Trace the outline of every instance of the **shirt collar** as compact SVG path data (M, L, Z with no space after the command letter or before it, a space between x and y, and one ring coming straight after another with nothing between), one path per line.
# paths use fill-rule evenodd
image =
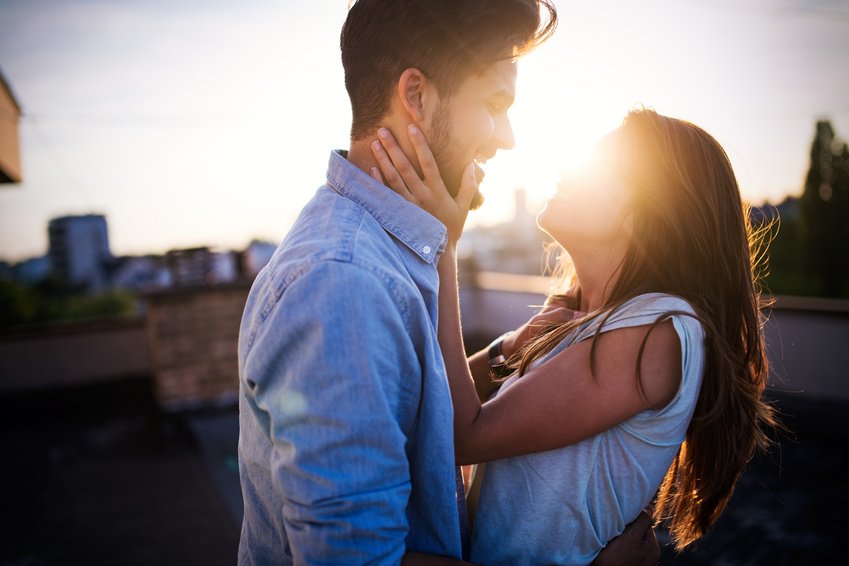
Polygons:
M447 240L447 230L443 223L422 209L381 184L347 160L347 151L336 150L331 153L327 173L328 185L337 192L357 203L373 216L385 230L394 236L423 260L432 264L444 250Z

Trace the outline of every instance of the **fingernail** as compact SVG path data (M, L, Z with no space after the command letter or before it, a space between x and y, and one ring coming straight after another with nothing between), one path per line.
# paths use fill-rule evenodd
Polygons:
M388 138L389 132L386 128L380 128L378 131L379 138L380 137L384 139Z
M409 132L413 135L419 134L418 133L418 129L414 124L410 124L408 127Z
M376 167L372 167L371 170L371 175L377 179L378 171Z
M378 151L378 152L382 150L382 144L378 141L376 141L372 143L372 147L374 151Z

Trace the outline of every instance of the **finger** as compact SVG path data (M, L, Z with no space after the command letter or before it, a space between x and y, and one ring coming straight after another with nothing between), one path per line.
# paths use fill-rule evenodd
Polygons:
M648 533L652 530L652 519L650 515L644 511L641 511L640 513L631 525L629 525L629 528L633 527L634 535L644 539Z
M634 541L640 541L644 539L648 528L650 528L651 523L647 514L641 512L634 521L627 525L625 529L620 536L622 539L626 539Z
M424 177L426 185L432 187L435 180L442 181L440 172L438 166L424 134L415 124L408 125L408 136L412 143Z
M372 167L370 171L370 176L380 183L384 185L384 180L382 175L377 167Z
M569 301L567 297L563 295L551 295L547 297L544 307L552 306L559 307L569 307Z
M536 315L542 317L548 316L553 314L562 315L567 311L571 312L571 310L564 306L554 305L552 304L545 307Z
M553 318L560 321L568 321L573 320L576 316L576 311L567 307L559 307L552 312L557 316L553 317Z
M538 323L545 323L552 320L556 320L561 317L558 316L558 311L564 310L560 308L547 308L534 315L531 319L531 323L537 324Z
M410 162L408 158L395 139L387 128L379 128L378 133L379 139L390 158L392 163L409 191L415 196L421 196L420 192L425 186L421 178Z
M412 202L416 202L414 197L407 187L400 175L393 164L380 141L376 141L371 144L372 152L374 155L383 178L383 183L387 186L406 199Z
M473 162L468 165L463 174L459 191L455 200L460 207L464 210L469 210L473 198L477 189L477 182L475 172L475 164Z
M573 312L572 310L562 307L552 309L543 311L534 316L533 324L542 326L558 322L566 322L573 319Z

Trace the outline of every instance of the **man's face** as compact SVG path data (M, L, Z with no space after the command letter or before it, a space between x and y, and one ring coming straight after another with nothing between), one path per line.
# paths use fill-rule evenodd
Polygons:
M431 130L428 134L431 147L447 188L452 195L458 194L463 171L473 159L478 165L477 176L479 183L483 177L483 166L489 158L493 157L498 149L511 149L515 142L507 113L514 100L517 71L515 61L505 60L490 65L482 74L472 74L450 98L441 100L434 114ZM471 207L476 209L484 200L478 191Z

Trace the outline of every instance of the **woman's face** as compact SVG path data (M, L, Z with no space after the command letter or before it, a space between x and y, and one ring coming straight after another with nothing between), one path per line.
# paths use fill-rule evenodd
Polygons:
M537 225L571 253L581 250L591 250L626 242L630 234L628 214L633 192L622 177L618 162L620 137L617 130L600 140L593 158L586 165L575 171L563 175L556 192L547 202L537 218Z

